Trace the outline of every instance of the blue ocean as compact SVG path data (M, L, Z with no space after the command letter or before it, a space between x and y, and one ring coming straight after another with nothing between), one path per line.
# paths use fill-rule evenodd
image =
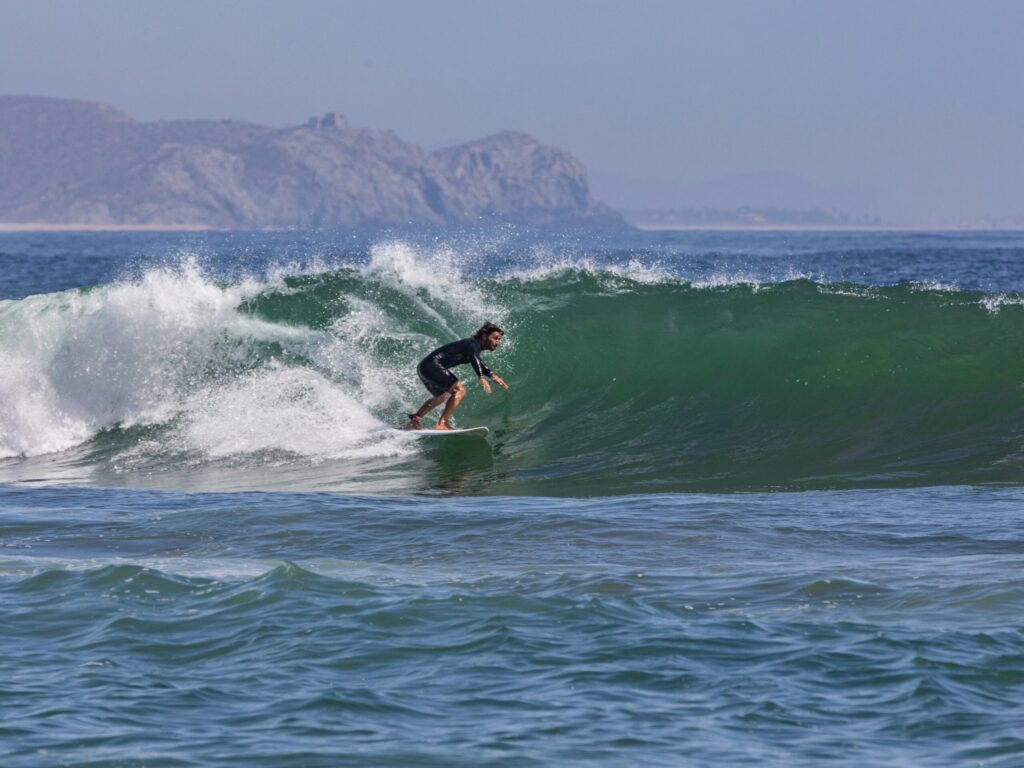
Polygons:
M508 229L465 233L0 233L0 766L29 766L415 766L1024 765L1024 232L661 232L537 234ZM469 391L454 424L490 428L488 439L425 439L395 429L428 395L415 375L416 363L436 346L469 335L486 320L506 329L504 344L483 359L510 387L487 394L460 368Z

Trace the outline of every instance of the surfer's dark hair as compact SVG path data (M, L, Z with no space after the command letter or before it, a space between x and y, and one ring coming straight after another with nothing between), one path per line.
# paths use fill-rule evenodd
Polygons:
M492 333L496 331L504 335L505 333L503 329L491 322L486 322L473 336L474 339L481 341Z

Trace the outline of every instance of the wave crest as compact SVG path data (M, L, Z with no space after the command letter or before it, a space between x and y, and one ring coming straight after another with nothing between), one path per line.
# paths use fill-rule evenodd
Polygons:
M605 268L579 259L487 275L468 274L464 256L442 249L421 251L396 241L372 248L367 262L306 274L283 274L225 284L207 277L193 263L148 273L136 281L0 304L0 430L0 458L62 451L116 432L113 465L154 468L232 461L243 466L299 460L352 462L352 472L373 472L373 461L400 458L413 476L433 460L421 446L386 427L426 397L413 373L416 362L433 347L493 319L508 329L507 342L488 362L513 386L508 395L471 395L459 413L464 423L488 423L496 433L494 461L460 472L462 487L484 491L588 494L975 482L1021 482L1024 426L1024 309L1018 296L990 296L945 286L866 286L814 282L803 277L769 284L731 275L699 284L672 277L668 269L637 263Z

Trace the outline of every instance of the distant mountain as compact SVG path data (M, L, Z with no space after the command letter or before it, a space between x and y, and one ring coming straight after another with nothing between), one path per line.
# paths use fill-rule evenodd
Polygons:
M619 214L591 198L585 168L569 153L520 132L504 132L476 141L431 152L387 132L351 126L341 114L330 113L299 126L279 129L237 121L187 120L140 122L109 106L97 103L27 96L0 96L0 222L126 226L137 225L227 228L346 228L387 225L464 226L495 221L534 226L627 226Z

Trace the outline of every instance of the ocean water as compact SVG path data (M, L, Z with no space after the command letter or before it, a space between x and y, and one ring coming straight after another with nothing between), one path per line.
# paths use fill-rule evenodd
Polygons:
M540 236L509 230L453 235L286 233L0 233L0 765L12 766L893 765L1022 765L1024 750L1024 233L794 233L694 232ZM491 427L489 440L425 441L390 428L427 396L413 373L419 357L489 320L507 328L505 344L484 359L511 387L486 396L472 380L456 423Z

